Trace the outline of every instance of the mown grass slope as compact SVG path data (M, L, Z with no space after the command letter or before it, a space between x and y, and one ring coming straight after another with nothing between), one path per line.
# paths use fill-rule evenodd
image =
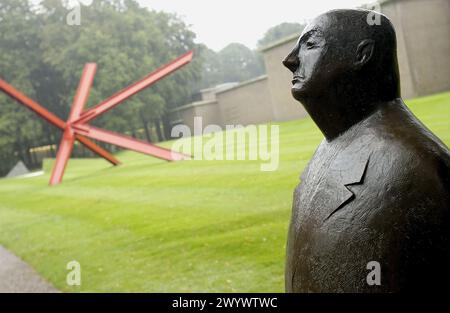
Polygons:
M280 163L277 172L260 172L260 161L188 161L169 163L126 151L118 155L124 164L113 169L101 159L71 159L64 183L56 187L47 187L51 163L46 164L46 175L28 179L0 179L0 243L21 257L58 288L68 292L86 291L196 292L281 292L284 288L284 250L293 189L298 182L299 174L323 137L309 118L280 124ZM414 113L448 145L450 141L450 92L406 102ZM66 283L66 263L77 260L82 266L82 287L69 287Z

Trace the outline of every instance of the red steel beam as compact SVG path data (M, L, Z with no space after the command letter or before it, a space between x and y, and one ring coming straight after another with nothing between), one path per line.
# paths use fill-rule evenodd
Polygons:
M66 126L60 144L50 179L50 185L55 185L61 183L69 159L72 151L75 140L75 137L71 125L72 121L79 117L88 99L91 86L92 86L96 70L96 64L90 63L85 65L74 99Z
M62 130L64 130L66 126L66 123L58 117L49 111L33 100L22 93L4 80L0 79L0 89L12 98L25 106L53 125ZM114 165L120 164L120 162L111 154L90 140L82 136L76 135L76 139L94 153L98 154Z
M71 123L80 117L87 102L92 84L94 79L97 67L96 63L87 63L84 68L77 91L76 92L69 116L68 123Z
M67 164L71 154L73 148L75 137L73 132L70 127L64 131L59 147L49 183L49 185L55 185L61 183L65 170Z
M29 98L9 84L5 81L0 79L0 89L12 98L25 106L33 111L41 117L58 128L63 130L65 127L65 122L30 98Z
M135 83L123 89L94 107L83 112L80 118L76 121L73 122L79 124L84 124L104 113L110 110L122 102L139 92L165 77L191 61L193 57L193 51L189 51L171 62L159 68Z
M110 153L109 152L93 142L87 138L79 134L75 134L75 136L76 140L82 144L87 148L93 152L106 160L115 166L120 164L121 162Z
M150 143L126 136L87 125L74 124L73 127L74 131L79 134L94 139L132 150L142 153L151 155L155 157L169 161L175 161L189 159L190 156L164 148L150 144Z

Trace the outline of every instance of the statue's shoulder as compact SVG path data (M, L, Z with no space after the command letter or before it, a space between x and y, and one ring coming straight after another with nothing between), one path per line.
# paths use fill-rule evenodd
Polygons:
M413 197L417 203L429 201L442 205L445 210L449 210L450 191L450 154L447 146L422 124L403 104L392 106L375 114L377 114L368 124L366 128L370 136L370 157L365 180L373 193L382 190L381 195L392 194L399 202L411 203Z
M413 114L406 106L401 99L399 99L375 113L373 117L366 123L367 133L370 133L372 142L371 147L373 158L377 159L381 162L391 164L390 168L398 168L399 171L405 170L418 169L427 170L432 174L431 168L439 167L440 172L444 170L448 172L450 169L450 152L446 145L421 122Z

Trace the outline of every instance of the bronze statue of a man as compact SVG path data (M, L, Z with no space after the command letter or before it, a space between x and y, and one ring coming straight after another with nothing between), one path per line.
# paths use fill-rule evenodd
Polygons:
M448 148L411 113L401 99L396 49L396 36L392 23L380 13L378 24L368 23L368 14L379 14L368 10L334 10L319 16L305 28L296 45L282 63L293 73L292 94L302 104L325 136L301 177L301 183L295 190L291 221L288 237L285 282L287 292L390 292L439 289L450 283L450 241L449 237L450 181L450 154Z

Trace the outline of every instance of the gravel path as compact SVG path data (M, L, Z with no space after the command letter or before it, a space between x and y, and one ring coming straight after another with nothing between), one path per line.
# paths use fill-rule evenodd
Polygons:
M31 293L46 293L59 292L53 286L41 278L30 266L1 246L0 247L0 293L14 293L18 292Z

